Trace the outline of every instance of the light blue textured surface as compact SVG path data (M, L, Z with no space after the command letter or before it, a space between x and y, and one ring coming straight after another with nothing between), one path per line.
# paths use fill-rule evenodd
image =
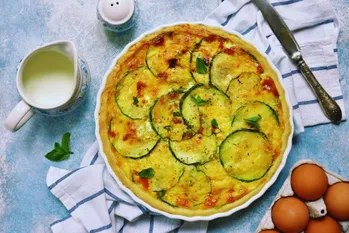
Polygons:
M103 76L114 58L126 44L144 32L162 24L185 20L192 21L203 20L205 16L217 6L217 1L181 0L139 0L140 17L136 26L126 33L119 35L106 32L96 19L96 0L62 0L58 1L46 0L0 0L0 79L0 206L0 232L12 233L35 232L50 232L49 225L53 221L66 216L67 213L61 203L52 196L46 186L45 179L48 168L52 165L68 169L77 168L86 149L95 141L94 130L95 125L93 114L95 106L96 95ZM37 115L22 129L13 135L3 128L3 122L10 111L20 99L15 86L16 67L23 56L38 45L58 39L68 39L74 41L78 48L79 53L85 57L90 66L92 75L91 86L86 103L71 114L58 118L50 118ZM209 232L253 232L287 176L292 165L300 159L309 158L317 161L334 172L349 179L349 122L344 122L339 127L331 124L307 128L305 133L296 138L285 168L273 186L259 199L248 208L228 217L212 221L209 225ZM349 65L349 25L344 23L349 22L349 0L333 0L333 5L342 24L338 49L342 87L347 110L349 107L347 77ZM53 144L67 131L72 132L72 149L75 153L69 160L59 163L52 163L44 158L44 154L51 149Z

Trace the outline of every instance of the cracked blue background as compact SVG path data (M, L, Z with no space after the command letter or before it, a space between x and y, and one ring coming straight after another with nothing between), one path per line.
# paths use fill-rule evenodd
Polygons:
M67 212L58 200L47 189L45 180L48 168L52 165L67 169L77 168L86 149L95 141L94 130L95 125L93 116L97 91L104 75L114 58L126 44L144 32L162 24L185 20L192 21L201 20L218 5L218 1L156 0L139 0L140 16L136 26L124 34L116 35L105 31L97 21L95 0L62 0L58 1L46 0L0 0L0 80L0 207L0 232L12 233L35 232L50 232L49 224L55 220L66 216ZM16 68L21 58L34 48L44 43L60 39L72 40L77 46L79 54L85 57L90 67L92 75L91 86L87 100L84 105L72 113L63 117L51 118L37 115L23 128L15 134L7 132L3 126L4 121L11 110L20 100L15 84ZM294 145L284 169L273 186L259 199L248 208L230 216L212 221L209 225L209 232L254 232L288 174L292 165L300 159L309 158L315 160L334 172L349 179L349 123L345 122L338 126L330 124L307 128L306 132L294 139ZM342 25L338 46L341 80L346 109L349 109L347 77L349 64L349 0L332 0L334 8ZM44 158L44 154L52 148L53 142L57 141L67 131L72 132L72 149L75 153L69 160L59 163L50 162Z

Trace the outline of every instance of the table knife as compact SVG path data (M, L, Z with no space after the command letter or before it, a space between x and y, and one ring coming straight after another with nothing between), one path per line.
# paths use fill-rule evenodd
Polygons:
M319 101L321 107L327 118L333 122L339 124L342 118L342 113L340 108L336 102L326 91L321 85L305 62L302 56L300 48L297 42L292 33L286 24L278 13L268 1L269 0L253 0L256 5L259 9L268 23L273 32L280 42L287 54L298 68Z

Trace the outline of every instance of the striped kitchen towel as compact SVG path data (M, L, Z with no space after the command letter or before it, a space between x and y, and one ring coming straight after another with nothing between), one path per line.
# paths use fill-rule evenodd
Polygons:
M305 81L297 68L287 56L279 42L264 19L261 13L251 0L225 0L219 7L206 17L205 22L215 25L221 25L227 29L237 31L258 47L260 51L264 51L275 65L279 68L288 91L294 111L295 134L303 132L305 127L321 124L330 122L323 113L317 100L310 88ZM346 118L342 92L339 80L337 49L336 45L339 32L339 26L338 21L329 0L269 0L283 18L288 26L293 32L302 50L303 57L310 67L319 81L333 98L337 101L343 112L343 120Z
M163 233L167 232L190 233L203 233L207 231L208 223L204 221L194 222L185 222L181 220L170 219L163 216L152 213L144 207L134 202L127 194L122 191L107 170L104 161L98 154L98 145L96 141L90 148L85 155L79 169L69 171L53 167L50 168L47 175L47 185L52 194L60 200L68 211L70 215L65 218L57 220L51 224L52 233L95 233L99 232L108 233L114 233L118 232L129 233Z

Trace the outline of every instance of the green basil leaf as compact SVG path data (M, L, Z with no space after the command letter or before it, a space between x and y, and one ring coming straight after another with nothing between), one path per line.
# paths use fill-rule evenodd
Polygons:
M248 122L248 123L257 128L260 129L260 125L256 122Z
M244 119L247 121L254 122L259 122L257 121L261 120L261 116L260 115L253 117Z
M207 73L207 68L204 60L198 57L196 59L196 67L197 73L203 74Z
M218 129L219 127L217 122L216 119L214 119L211 121L211 125L216 128Z
M137 105L139 102L138 98L137 97L133 97L133 105Z
M198 105L202 105L208 102L210 102L210 99L206 100L203 100L199 95L195 94L191 95L190 95L193 101Z
M139 176L143 178L148 178L148 179L153 177L155 173L155 172L152 168L148 168L146 169L145 169L138 173Z
M260 129L260 125L258 123L259 120L261 120L261 116L259 115L254 117L248 118L246 118L245 121L249 124L259 129Z
M64 134L62 138L61 143L62 147L65 152L70 152L70 133L68 132Z
M158 192L158 196L156 197L161 198L166 194L166 190L162 190Z

